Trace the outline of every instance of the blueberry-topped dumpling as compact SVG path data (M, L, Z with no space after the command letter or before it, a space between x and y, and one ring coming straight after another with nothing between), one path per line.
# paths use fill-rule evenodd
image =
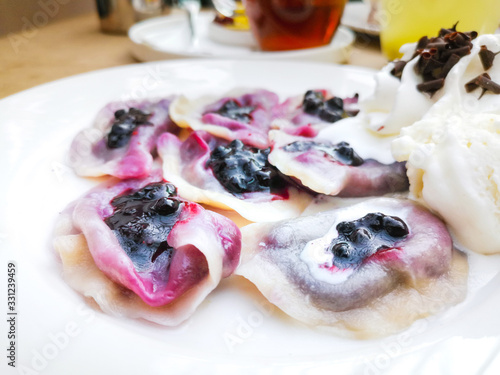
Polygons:
M84 176L94 176L110 175L120 178L137 178L147 176L151 170L158 136L164 132L178 132L178 128L170 119L168 109L172 98L155 101L147 100L138 101L114 102L107 105L98 113L92 128L85 129L76 136L71 146L70 153L70 161L77 174Z
M266 298L292 317L310 325L328 327L340 334L363 338L375 337L391 334L407 327L416 320L436 313L463 300L465 296L468 268L466 256L455 249L450 236L443 222L421 206L409 200L385 198L374 198L358 204L299 218L272 223L251 224L242 229L243 241L242 260L237 272L254 283Z
M176 325L188 318L209 292L214 289L222 278L231 275L239 262L241 243L240 231L232 221L178 196L176 186L157 177L151 177L142 180L136 179L119 181L114 179L96 188L70 205L61 215L56 232L55 247L61 257L66 280L75 289L95 301L104 312L114 315L141 318L166 325Z
M270 148L259 148L245 144L240 140L227 141L203 131L195 131L183 143L174 135L166 133L158 139L158 152L163 161L163 169L164 177L176 185L180 196L201 203L209 204L220 208L234 210L247 219L253 221L271 221L298 216L311 200L311 195L301 190L295 182L281 174L268 160Z
M251 146L265 148L269 146L268 133L272 122L278 114L276 111L280 101L276 94L267 90L246 90L238 89L219 97L210 95L191 100L183 95L173 101L170 109L172 118L177 125L195 130L204 130L220 138L231 141L238 139Z
M313 137L322 129L342 119L355 116L358 112L358 95L344 98L333 94L328 90L318 89L316 90L308 90L303 94L287 98L278 108L279 115L278 119L273 122L273 128L278 128L290 134L308 137Z
M367 133L365 129L359 129L359 123L352 121L336 125L339 131L333 128L321 131L317 137L311 138L293 136L281 131L272 131L269 136L273 142L273 147L269 157L269 162L280 170L283 174L293 177L312 190L321 194L349 197L377 196L393 192L406 191L408 187L405 164L396 162L392 158L388 141Z

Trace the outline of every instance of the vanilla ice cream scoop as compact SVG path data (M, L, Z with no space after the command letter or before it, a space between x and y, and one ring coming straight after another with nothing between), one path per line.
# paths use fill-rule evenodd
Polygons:
M410 126L428 114L443 113L442 105L452 112L463 111L473 113L500 113L499 95L483 95L484 88L492 84L487 93L500 92L500 63L494 61L500 57L495 55L500 49L500 35L483 35L474 39L475 34L452 32L436 41L432 39L423 49L414 44L405 45L400 49L404 54L402 61L404 68L395 75L396 62L391 62L375 75L376 86L372 95L360 102L361 113L359 117L364 120L366 128L381 135L397 135L405 126ZM455 45L455 36L473 39L465 42L465 52ZM435 47L446 40L448 44L444 47ZM429 70L439 72L434 76L430 77ZM415 57L412 56L417 49L419 54ZM456 52L446 53L456 47ZM485 65L485 60L490 60L491 64ZM434 84L439 85L432 89L428 88ZM433 66L426 70L426 64ZM477 79L482 80L478 85ZM445 48L437 52L439 48Z
M400 137L393 142L392 147L395 158L400 161L407 160L408 174L410 182L410 191L412 196L440 215L448 225L456 240L464 246L476 252L486 254L500 253L500 115L484 113L468 113L464 111L454 114L450 112L438 114L429 114L422 120L402 130Z

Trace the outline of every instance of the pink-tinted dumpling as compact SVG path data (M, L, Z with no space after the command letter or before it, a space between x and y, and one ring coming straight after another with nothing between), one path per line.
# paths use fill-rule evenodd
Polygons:
M231 275L239 261L241 245L241 234L236 225L228 219L177 196L175 186L159 179L148 178L109 182L97 188L71 204L61 215L56 233L55 247L62 259L65 278L72 287L86 296L93 298L102 310L113 315L142 318L166 325L176 325L188 318L209 292L214 289L222 278Z
M243 90L239 89L228 93L222 97L206 96L196 99L191 99L181 96L174 100L170 108L172 118L177 125L195 130L203 130L223 139L231 141L238 139L246 144L256 147L265 148L269 146L268 133L272 122L277 116L276 110L279 104L279 97L274 93L267 90Z
M314 138L301 137L289 135L282 131L272 131L269 136L273 142L273 147L269 157L270 163L278 168L283 174L295 178L305 186L318 193L335 196L352 197L377 196L407 190L409 185L406 173L405 163L393 161L389 164L385 164L375 159L364 159L358 154L360 150L343 141L334 141L322 136L323 132ZM330 133L335 133L334 128Z
M157 137L164 132L177 132L178 128L170 119L168 109L172 98L155 101L147 100L140 101L112 102L107 105L97 114L93 127L82 131L73 140L70 151L70 162L78 175L94 177L105 175L111 175L122 179L146 177L151 172Z
M452 240L443 222L422 207L408 200L384 198L375 198L356 205L305 217L269 224L252 224L242 229L243 241L242 263L237 272L255 284L266 298L292 317L310 325L329 327L341 334L364 338L390 334L407 327L415 320L437 312L462 300L466 294L467 265L466 256L454 249Z
M289 134L307 137L313 137L317 135L320 130L335 123L344 118L354 116L359 112L357 94L352 97L343 98L334 95L328 90L320 89L306 91L305 94L290 97L280 104L277 110L278 114L278 119L273 122L273 128L281 129Z

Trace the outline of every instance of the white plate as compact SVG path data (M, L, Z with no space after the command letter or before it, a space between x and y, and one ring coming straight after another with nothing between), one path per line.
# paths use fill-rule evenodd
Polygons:
M270 60L302 60L340 63L348 61L351 46L355 38L351 31L340 26L329 46L299 50L278 52L265 52L258 50L255 45L249 44L235 45L219 43L209 36L210 25L214 17L213 12L202 12L199 16L198 22L199 42L195 47L190 42L190 35L186 16L182 14L177 14L149 19L138 23L131 27L129 31L129 37L132 41L132 54L141 61L153 61L177 58L218 58Z
M83 303L83 298L66 285L61 277L61 268L51 246L51 232L58 214L68 203L96 184L96 180L76 177L67 165L66 155L73 136L80 130L90 125L97 111L110 100L150 97L182 92L191 95L222 92L238 86L268 88L284 95L301 93L310 88L326 87L341 95L364 94L373 87L373 71L359 68L310 63L254 61L180 60L170 62L139 64L89 73L46 84L0 100L1 125L0 134L1 165L0 224L0 294L2 301L6 301L7 261L15 261L17 268L17 369L8 368L4 349L8 348L6 303L2 302L0 332L2 347L1 374L49 374L53 375L82 374L253 374L260 372L271 374L327 373L376 374L499 374L500 362L495 356L500 349L500 325L498 315L500 304L500 260L498 256L471 256L471 292L466 302L439 316L419 321L405 332L382 340L357 341L338 338L295 323L274 308L270 307L251 284L238 277L227 279L210 295L186 323L176 328L167 328L143 322L106 316Z
M358 2L351 2L346 4L341 22L341 24L357 32L371 35L378 36L380 32L380 27L378 24L368 23L368 18L370 11L370 6L368 3Z

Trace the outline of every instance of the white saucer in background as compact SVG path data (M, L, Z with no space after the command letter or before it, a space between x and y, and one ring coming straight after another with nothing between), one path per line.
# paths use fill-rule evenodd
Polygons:
M250 39L247 43L219 43L221 35L214 35L214 27L210 26L215 14L211 12L203 12L198 16L198 45L191 45L187 17L183 14L179 14L152 18L138 23L131 27L128 34L133 43L132 50L134 57L141 61L151 61L180 58L226 58L251 60L255 59L264 60L300 60L341 63L347 61L349 57L350 47L354 41L354 34L347 28L339 27L332 41L329 45L322 47L290 51L268 52L260 51Z
M246 31L233 29L228 28L215 22L210 22L208 26L207 31L208 38L217 43L238 46L242 46L253 49L257 49L257 43L251 32L247 29Z

